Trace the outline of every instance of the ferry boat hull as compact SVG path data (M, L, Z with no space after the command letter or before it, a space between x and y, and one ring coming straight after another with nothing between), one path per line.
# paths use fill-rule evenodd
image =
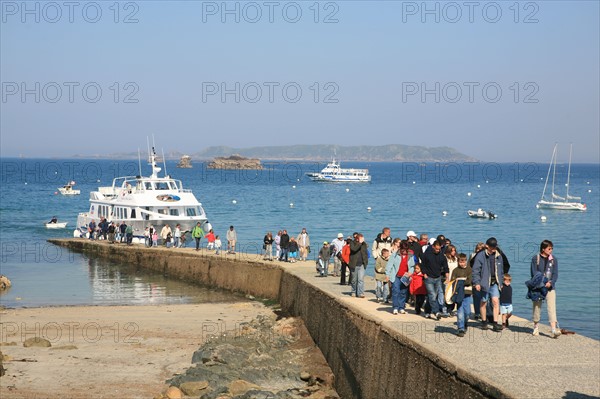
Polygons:
M371 181L371 177L368 172L368 169L347 169L341 168L340 164L334 159L329 164L319 172L306 173L306 175L310 180L318 182L347 183L367 183Z

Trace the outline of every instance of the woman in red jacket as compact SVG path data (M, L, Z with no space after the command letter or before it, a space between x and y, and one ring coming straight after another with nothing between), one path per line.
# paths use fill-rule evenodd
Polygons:
M411 277L412 279L410 285L410 293L415 296L415 308L416 314L420 314L424 302L427 294L426 288L423 281L423 275L420 268L420 264L416 264L414 268L414 272Z

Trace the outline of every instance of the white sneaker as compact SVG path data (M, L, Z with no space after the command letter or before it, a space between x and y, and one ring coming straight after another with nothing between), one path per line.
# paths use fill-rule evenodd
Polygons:
M400 314L406 314L406 311L404 309L400 309Z
M553 338L557 338L561 335L561 331L558 329L554 330L552 330L551 337Z
M393 312L394 315L397 315L398 314L398 310L396 309L394 309Z
M533 336L537 336L539 335L539 331L538 327L534 327L532 334Z

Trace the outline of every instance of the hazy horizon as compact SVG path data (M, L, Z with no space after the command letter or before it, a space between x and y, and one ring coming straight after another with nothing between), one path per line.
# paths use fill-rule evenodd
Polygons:
M600 163L600 3L587 1L457 2L365 1L281 2L201 1L103 2L1 2L0 66L2 85L0 105L0 157L68 158L76 154L108 154L146 149L146 137L155 135L157 148L193 154L211 146L248 147L303 144L359 146L392 143L429 147L451 147L466 155L487 162L549 162L555 142L559 142L559 162L568 162L568 144L573 142L573 163Z

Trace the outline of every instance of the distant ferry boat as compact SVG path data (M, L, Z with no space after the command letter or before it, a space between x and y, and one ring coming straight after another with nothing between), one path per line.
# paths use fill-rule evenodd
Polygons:
M149 162L152 168L152 175L148 177L136 176L116 177L110 187L99 187L97 191L90 192L90 207L88 212L79 213L77 220L77 229L73 234L78 237L82 233L87 233L87 228L93 219L97 224L103 216L110 222L123 222L133 227L134 236L139 238L143 236L146 227L152 225L159 231L165 224L169 224L173 231L177 223L181 225L181 231L191 231L199 221L206 233L212 228L201 204L189 189L184 189L181 181L172 178L165 173L165 177L157 177L162 168L156 166L156 155L153 147Z
M340 164L333 159L332 162L328 163L326 167L319 172L315 173L306 173L307 177L313 181L326 182L371 182L371 177L368 172L368 169L347 169L341 168Z

